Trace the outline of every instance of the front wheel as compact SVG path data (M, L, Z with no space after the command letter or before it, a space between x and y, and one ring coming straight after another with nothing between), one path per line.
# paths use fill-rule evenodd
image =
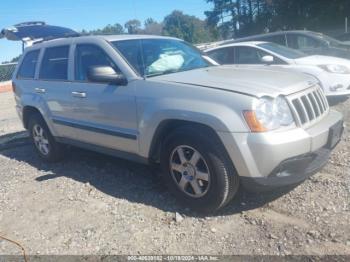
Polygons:
M237 191L239 186L239 179L231 163L228 159L224 148L213 137L211 133L198 131L198 129L191 127L183 127L173 132L163 143L161 155L161 163L165 181L171 191L181 202L190 207L201 212L214 212L228 203L233 198Z

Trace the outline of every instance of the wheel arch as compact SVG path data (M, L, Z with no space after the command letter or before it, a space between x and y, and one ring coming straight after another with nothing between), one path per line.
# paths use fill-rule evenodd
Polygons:
M39 109L35 108L37 107L26 105L23 109L23 124L26 129L28 129L28 125L30 117L34 114L39 114L42 118L43 116Z
M160 153L162 144L166 137L174 130L178 128L187 126L191 127L195 127L199 132L206 132L210 135L211 139L215 139L224 149L227 156L229 156L227 151L222 141L213 128L205 124L197 122L184 120L172 119L168 119L162 121L157 127L152 139L150 147L148 156L151 163L158 163L160 159ZM233 166L234 166L232 161L230 160Z

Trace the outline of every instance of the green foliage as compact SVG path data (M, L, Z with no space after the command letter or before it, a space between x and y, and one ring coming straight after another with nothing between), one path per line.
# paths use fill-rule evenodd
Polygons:
M180 11L175 10L169 15L164 18L163 27L163 34L183 39L186 41L193 43L209 42L215 39L215 33L213 29L207 26L205 22L193 16L187 15Z
M140 21L136 19L132 19L132 20L127 21L124 26L129 34L136 34L140 32L141 23Z
M138 34L161 35L171 36L180 38L192 43L210 42L218 39L219 35L218 31L215 27L211 26L205 21L199 19L194 16L187 15L180 11L173 11L172 13L165 17L163 22L158 22L151 17L145 20L143 28L141 26L141 22L136 19L132 19L126 22L123 29L123 26L119 24L109 25L103 28L89 31L85 30L82 30L81 34L87 35L91 34L95 35L128 34Z
M208 24L212 26L217 26L223 38L234 37L258 33L262 33L266 29L273 31L285 29L306 29L318 31L324 31L342 25L346 16L350 16L350 0L205 0L206 2L214 4L212 10L205 12Z
M144 29L142 31L143 34L156 35L161 35L163 30L163 24L161 23L159 23L152 18L149 18L145 20L144 25Z
M108 25L101 29L98 29L89 31L83 30L81 33L85 35L90 35L88 34L95 35L108 35L123 34L125 33L124 30L123 26L118 23L117 23L113 25Z

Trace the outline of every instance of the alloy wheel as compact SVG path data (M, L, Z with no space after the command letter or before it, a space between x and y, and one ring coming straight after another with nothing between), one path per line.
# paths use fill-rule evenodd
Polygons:
M209 188L210 184L210 172L207 164L205 160L201 154L195 149L189 146L185 145L180 145L175 148L172 152L170 156L170 170L172 177L181 191L188 195L192 197L197 198L204 196L207 192Z

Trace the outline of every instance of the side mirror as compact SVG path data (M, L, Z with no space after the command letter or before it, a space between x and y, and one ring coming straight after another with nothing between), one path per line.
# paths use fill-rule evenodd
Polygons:
M116 72L112 67L108 66L93 66L88 69L88 73L87 76L89 81L93 82L102 83L106 83L116 85L127 85L127 80L124 75L121 74Z
M267 56L263 56L261 59L261 61L265 64L271 65L274 61L274 57L270 55L265 55Z

